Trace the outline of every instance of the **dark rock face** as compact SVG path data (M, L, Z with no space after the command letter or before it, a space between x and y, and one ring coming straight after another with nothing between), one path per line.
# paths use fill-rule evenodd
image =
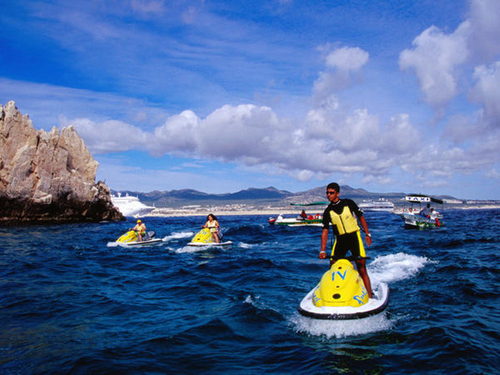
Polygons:
M28 116L22 116L16 107L12 101L0 107L0 225L89 222L125 220L123 216L112 204L110 190L103 182L94 183L98 165L73 127L64 128L60 133L55 127L49 132L35 130Z

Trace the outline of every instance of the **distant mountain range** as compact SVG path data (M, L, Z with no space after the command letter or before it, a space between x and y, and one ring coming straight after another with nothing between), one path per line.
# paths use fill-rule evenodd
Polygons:
M239 191L235 193L215 194L210 194L191 189L187 189L167 191L154 191L147 193L128 191L119 191L123 195L128 194L132 196L137 196L143 204L152 205L159 207L179 207L191 205L200 205L243 204L261 206L281 207L288 206L292 203L308 203L327 200L325 194L326 186L311 189L303 192L295 193L284 190L279 190L273 187L263 188L251 188ZM405 197L406 193L375 193L369 192L363 189L355 189L344 184L341 188L341 197L352 199L359 203L364 200L384 198L391 201L395 202L399 201ZM456 199L449 196L439 196L440 199ZM112 191L114 195L118 191Z

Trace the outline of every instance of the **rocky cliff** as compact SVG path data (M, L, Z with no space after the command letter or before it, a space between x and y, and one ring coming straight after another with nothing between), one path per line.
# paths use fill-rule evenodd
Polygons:
M43 223L94 222L105 220L124 220L123 215L112 205L109 188L102 182L94 183L98 165L73 127L64 128L61 132L55 127L49 132L34 129L32 122L27 115L22 115L11 100L4 106L0 106L0 225Z

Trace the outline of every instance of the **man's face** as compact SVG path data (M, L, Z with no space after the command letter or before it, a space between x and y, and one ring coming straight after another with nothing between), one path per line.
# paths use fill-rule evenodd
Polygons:
M334 202L338 200L339 193L336 190L332 189L327 189L326 194L329 201Z

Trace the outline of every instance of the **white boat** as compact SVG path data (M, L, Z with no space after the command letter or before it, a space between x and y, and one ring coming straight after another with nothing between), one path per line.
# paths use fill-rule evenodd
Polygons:
M281 214L277 217L269 217L269 225L291 226L295 227L296 226L315 226L322 227L322 216L318 214L314 216L304 218L300 216L298 217L284 217Z
M372 211L380 211L393 212L394 210L394 203L384 198L380 198L376 201L372 200L364 200L358 205L361 210L365 212Z
M420 194L414 194L405 196L405 201L411 205L402 209L395 210L394 212L400 216L403 220L406 228L422 229L429 228L436 228L443 225L443 215L440 213L433 207L431 205L436 203L442 205L443 201L439 199ZM422 207L423 204L426 207Z
M313 226L322 227L322 215L318 213L314 214L306 214L304 209L301 214L297 216L293 217L285 217L281 214L278 215L278 217L270 217L268 221L270 225L290 226L294 227ZM326 206L330 202L312 202L314 203L297 204L293 203L290 205L295 206L303 207L310 206Z
M140 201L138 197L131 196L127 194L123 197L120 192L116 195L112 195L111 198L113 205L118 208L121 213L125 216L128 217L140 215L144 215L150 213L155 207L145 205Z

